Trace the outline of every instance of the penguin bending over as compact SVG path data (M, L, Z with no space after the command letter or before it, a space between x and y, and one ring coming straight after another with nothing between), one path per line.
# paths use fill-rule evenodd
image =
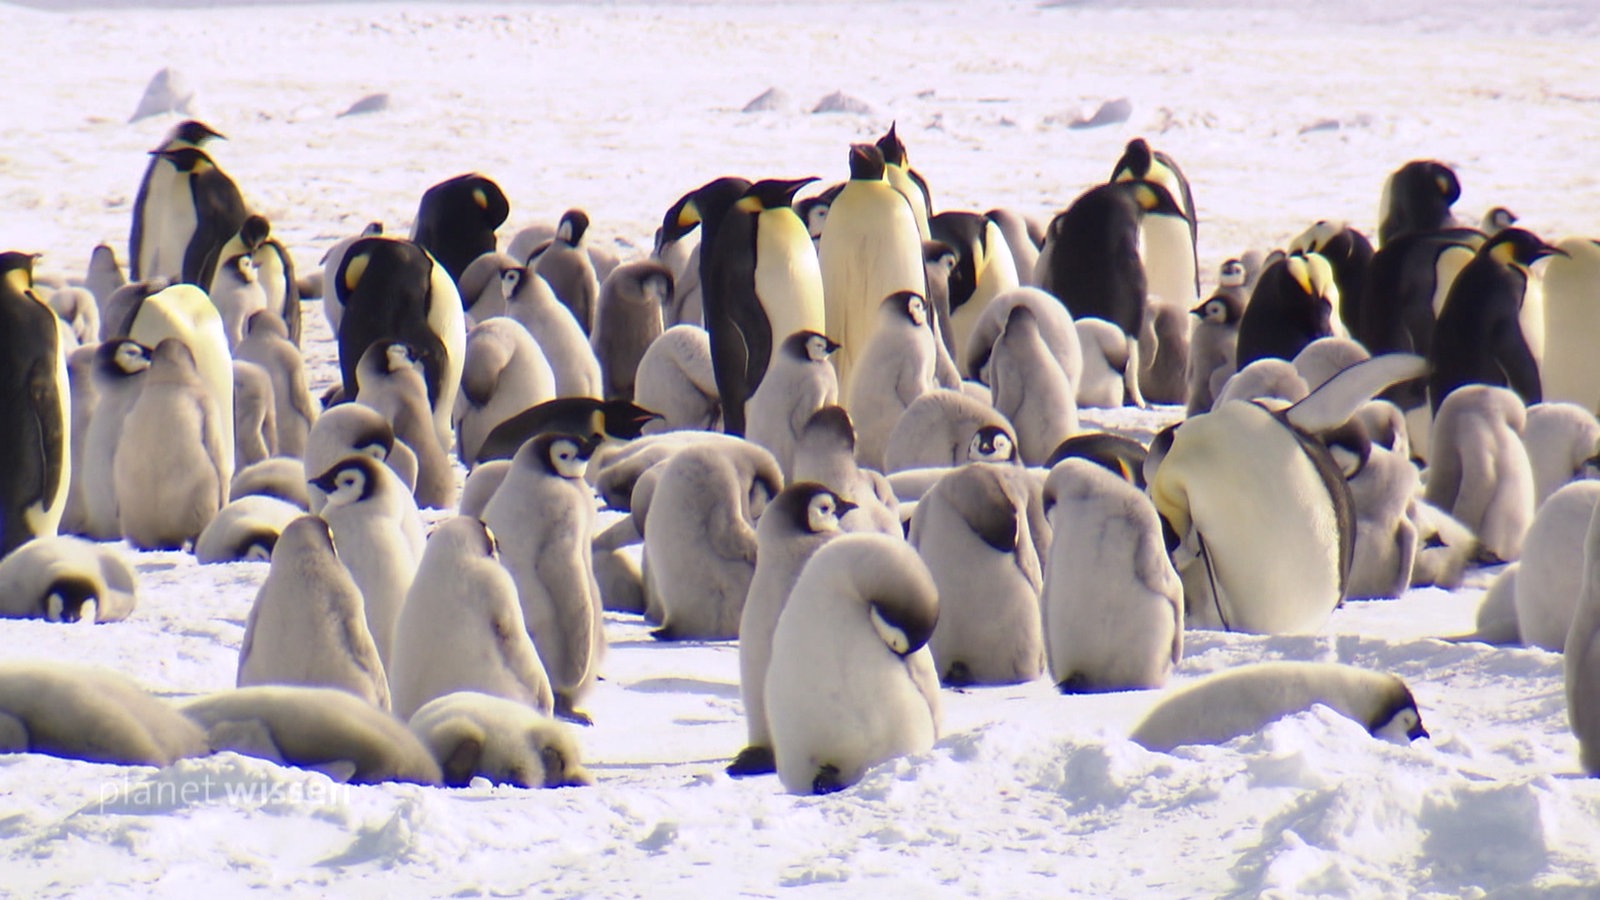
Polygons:
M495 231L509 216L509 201L501 188L492 180L478 173L467 173L446 180L427 189L422 195L410 239L428 252L442 265L452 281L458 284L467 267L477 258L496 249Z

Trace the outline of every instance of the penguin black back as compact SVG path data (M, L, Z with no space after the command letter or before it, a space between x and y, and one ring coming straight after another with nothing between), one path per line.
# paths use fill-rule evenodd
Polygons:
M949 313L953 313L968 302L976 290L979 273L977 267L986 250L985 243L988 219L973 212L941 212L929 220L932 238L950 248L955 253L955 264L949 275L948 302ZM947 333L950 327L941 323Z
M337 271L334 288L345 310L337 338L344 396L351 399L358 395L357 365L369 346L381 340L401 341L412 345L422 363L430 404L438 402L447 352L441 339L429 326L429 310L432 300L431 280L434 262L421 246L411 241L370 236L353 243Z
M1074 318L1102 318L1117 325L1129 336L1138 336L1142 328L1148 287L1139 252L1139 223L1146 212L1182 215L1168 190L1151 182L1136 180L1100 185L1084 193L1050 223L1047 233L1045 254L1040 261L1042 287L1059 298Z
M421 199L412 236L414 241L433 255L457 283L468 265L479 256L496 249L495 231L509 216L509 201L501 188L492 180L478 173L466 173L429 187Z
M1436 160L1416 160L1407 163L1391 175L1386 188L1387 207L1383 210L1379 230L1379 245L1384 245L1405 234L1438 230L1452 225L1451 206L1460 197L1461 187L1457 174L1448 166Z
M1305 346L1322 337L1331 336L1333 308L1326 295L1333 289L1331 267L1316 254L1303 254L1296 252L1274 263L1264 270L1240 319L1235 364L1241 370L1259 358L1293 359Z
M10 250L0 254L0 338L5 345L0 357L0 384L6 385L0 404L0 425L6 437L0 441L0 557L39 534L32 519L44 508L54 506L57 520L66 495L60 491L66 474L68 420L63 405L69 387L62 375L55 313L34 295L32 277L33 256Z
M513 416L496 426L485 439L479 451L477 464L496 459L511 459L525 442L541 434L556 433L584 436L596 441L608 437L629 441L640 436L642 427L648 422L661 416L627 401L603 401L586 397L564 397L541 403Z

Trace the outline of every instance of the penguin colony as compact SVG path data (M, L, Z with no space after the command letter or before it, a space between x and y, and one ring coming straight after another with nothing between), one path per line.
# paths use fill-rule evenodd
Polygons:
M0 665L0 750L157 766L224 748L353 780L552 787L590 784L571 723L593 722L581 704L605 669L604 612L643 613L659 640L737 640L748 743L727 768L736 777L774 773L787 792L846 790L878 762L928 750L939 737L941 688L1049 679L1063 693L1162 689L1182 667L1185 630L1314 633L1343 602L1458 582L1465 566L1522 561L1496 636L1565 651L1569 713L1586 773L1600 775L1600 519L1588 476L1598 468L1600 375L1552 323L1582 320L1600 285L1595 241L1549 242L1495 214L1480 231L1455 219L1459 177L1441 161L1406 162L1383 186L1375 244L1349 224L1318 221L1282 249L1245 248L1202 293L1196 196L1175 160L1141 139L1044 227L1012 211L940 210L898 131L848 147L848 179L719 177L668 202L651 259L617 260L595 244L581 208L500 241L512 203L491 178L468 172L425 189L409 240L373 225L330 246L319 277L304 278L217 160L218 130L188 120L153 150L135 205L124 276L111 246L97 246L83 287L36 283L28 251L0 252L7 427L0 445L0 616L105 624L138 614L134 573L96 540L194 552L201 561L268 564L240 646L236 688L171 707L109 670L46 664ZM1397 742L1427 737L1416 699L1396 676L1321 662L1282 661L1220 673L1165 695L1130 737L1153 750L1229 739L1320 703ZM307 381L299 304L317 298L336 336L340 378L317 404ZM1173 423L1147 443L1083 427L1079 408L1167 403ZM596 498L624 516L596 534ZM445 517L429 534L421 510Z

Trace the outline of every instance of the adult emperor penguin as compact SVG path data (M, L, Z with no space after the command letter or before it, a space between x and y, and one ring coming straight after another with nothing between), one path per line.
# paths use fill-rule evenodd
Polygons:
M129 765L166 766L182 758L206 755L209 750L204 733L174 709L121 674L106 668L71 663L10 660L0 664L0 718L8 725L0 735L0 753L35 753L94 762Z
M335 336L339 331L344 312L343 299L337 288L337 277L343 266L345 258L355 243L367 237L383 236L384 227L381 222L368 222L358 234L345 236L334 243L324 254L320 261L323 267L322 302L325 318Z
M593 777L582 765L578 745L569 727L557 722L520 703L472 690L448 694L429 702L411 717L408 726L439 762L446 787L466 787L477 776L496 784L508 784L524 788L554 788L593 785Z
M1374 256L1373 244L1360 232L1341 221L1319 220L1294 239L1289 246L1290 252L1315 253L1328 261L1339 293L1338 316L1352 336L1363 333L1360 325L1365 313L1368 272Z
M890 129L874 143L884 158L886 181L904 197L916 220L919 238L924 241L934 237L931 232L932 206L931 195L926 181L920 173L910 167L905 145L897 133L897 123L891 123Z
M589 439L565 434L542 434L525 443L512 459L512 468L483 511L482 520L500 540L501 561L514 578L525 624L548 674L556 715L587 724L592 720L578 705L595 680L606 643L602 628L602 605L594 575L591 548L594 514L593 495L582 478L594 445Z
M1452 392L1440 407L1434 421L1430 460L1424 499L1451 515L1478 535L1481 556L1488 561L1509 561L1517 558L1535 511L1533 471L1521 437L1526 421L1526 410L1518 396L1506 388L1468 384Z
M1183 655L1183 587L1165 550L1159 517L1147 495L1127 479L1088 459L1065 459L1051 470L1044 488L1043 503L1052 527L1052 536L1043 575L1042 612L1051 679L1064 693L1160 688Z
M1175 161L1165 153L1153 150L1143 138L1135 138L1129 141L1110 178L1110 182L1147 181L1161 185L1177 203L1179 214L1161 213L1144 217L1140 223L1140 245L1149 295L1156 301L1185 310L1198 301L1199 281L1197 255L1197 220L1191 186Z
M778 776L790 793L831 793L857 783L869 767L899 756L928 751L940 734L939 682L927 644L939 618L938 591L922 560L903 540L878 534L846 534L827 543L804 566L775 629L766 685L766 702Z
M378 652L386 664L392 661L396 626L423 553L417 509L399 481L385 465L363 454L346 457L309 483L328 495L321 516L326 520L339 554L339 558L361 591L366 621Z
M235 359L254 363L266 369L271 377L276 414L278 453L300 459L304 455L309 433L317 415L316 406L309 391L305 360L299 349L290 341L287 328L279 317L268 310L252 315L246 323L244 336L234 351Z
M431 536L399 617L389 675L395 714L405 720L431 700L461 690L477 691L516 701L549 716L555 704L549 681L523 618L515 581L499 560L495 538L480 520L459 515L440 524Z
M1435 414L1450 393L1464 384L1484 384L1511 388L1528 405L1543 399L1539 367L1518 318L1532 277L1529 268L1542 257L1564 253L1523 229L1510 228L1488 240L1456 278L1435 323L1430 353L1429 399Z
M856 506L814 481L791 484L774 499L757 524L757 562L739 624L740 691L747 725L747 743L727 769L734 776L764 774L775 770L765 700L766 678L776 624L804 565L825 543L842 533L840 519Z
M1564 681L1569 725L1579 743L1581 768L1588 776L1600 775L1600 525L1592 517L1584 541L1584 572L1581 590L1563 648Z
M1558 652L1563 650L1579 602L1585 575L1585 536L1596 509L1600 504L1600 481L1582 481L1564 486L1540 506L1528 530L1513 588L1513 603L1520 641L1523 645Z
M0 511L0 557L34 537L55 534L62 518L71 481L70 433L71 429L71 392L67 367L67 334L65 326L33 290L32 271L34 257L10 250L0 254L0 334L4 335L4 348L0 355L0 371L9 387L0 408L6 436L0 443L0 471L3 475L4 506Z
M348 399L358 395L357 365L368 347L379 341L405 341L419 350L437 438L442 449L454 446L450 420L461 377L465 340L465 320L458 293L448 274L418 243L371 236L354 242L345 255L332 287L343 310L337 337L343 392Z
M640 360L650 345L663 331L663 309L673 302L675 282L671 270L659 261L645 259L622 264L615 269L602 285L597 305L591 343L602 372L604 386L603 399L630 401L634 400L635 378Z
M782 489L782 474L770 453L750 443L739 453L710 444L694 443L674 454L662 469L649 504L643 528L646 578L653 608L660 608L662 624L652 635L661 640L695 639L720 640L735 639L754 568L757 548L755 526L769 502Z
M1328 450L1310 434L1330 431L1347 421L1359 405L1390 383L1421 374L1423 361L1413 356L1389 355L1349 368L1295 405L1276 413L1257 403L1230 401L1179 424L1150 481L1150 496L1176 539L1173 559L1185 585L1188 624L1257 633L1297 632L1318 629L1344 597L1351 556L1354 522L1349 488ZM1253 513L1241 517L1236 511L1248 507Z
M723 218L752 183L746 179L735 176L725 176L713 180L684 195L668 209L657 232L654 257L674 266L676 283L675 302L672 309L663 311L663 327L668 328L681 323L702 324L702 286L706 268L706 255L715 242ZM682 248L690 242L696 229L700 239L686 255ZM680 260L682 268L676 267Z
M136 579L132 568L107 546L67 536L43 536L30 541L0 560L0 617L33 618L54 622L104 623L125 620L137 604Z
M1021 285L1035 286L1034 278L1040 247L1032 238L1030 231L1042 231L1035 222L1015 211L1003 208L996 208L989 211L984 215L999 227L1013 258L1013 264Z
M181 203L187 200L193 205L194 228L182 253L179 280L189 285L203 286L210 283L211 273L208 264L214 265L217 253L238 231L250 212L236 184L204 151L194 147L183 147L154 152L176 170L182 186L186 183L187 195L181 186L174 202Z
M187 345L178 338L165 338L155 347L139 395L127 413L113 464L113 479L122 534L137 549L175 549L195 540L225 502L232 469L233 447L226 441L223 417L203 383Z
M837 377L828 359L838 348L838 344L817 331L803 330L787 336L778 346L770 369L749 401L746 438L770 451L777 460L786 478L793 480L795 446L808 421L817 410L838 404Z
M427 189L422 196L410 238L431 254L444 268L453 282L459 282L468 265L479 256L496 250L495 230L507 219L510 209L508 200L502 189L492 180L478 173L467 173L446 180Z
M224 137L203 122L187 119L170 130L159 147L152 151L135 199L129 239L129 273L131 282L161 277L176 280L182 276L184 255L196 226L197 218L189 181L172 160L161 155L162 151L204 147L209 141Z
M1020 281L1013 259L999 226L984 216L969 212L944 212L933 217L931 225L934 239L952 247L956 254L955 264L949 275L948 300L950 337L954 348L969 348L976 323L994 299L1019 287Z
M1291 360L1307 345L1320 338L1345 335L1336 315L1339 297L1331 266L1318 254L1293 253L1264 270L1240 319L1236 344L1236 365L1240 370L1259 359L1271 357Z
M1450 208L1462 193L1459 178L1449 166L1436 160L1415 160L1405 164L1386 179L1380 201L1379 246L1386 245L1393 240L1410 233L1420 233L1451 227L1456 223Z
M1596 305L1600 295L1600 241L1570 237L1558 241L1556 247L1566 255L1554 255L1546 264L1543 280L1545 315L1545 345L1540 367L1543 395L1546 399L1576 403L1591 411L1600 406L1600 361L1595 358L1593 348L1600 344L1600 328L1597 324Z
M1191 334L1189 357L1186 366L1187 396L1184 415L1191 416L1210 411L1215 397L1213 382L1221 371L1223 379L1236 370L1236 346L1239 322L1244 310L1244 300L1237 295L1219 290L1213 296L1192 311L1199 319Z
M583 327L570 308L563 304L543 277L529 267L517 267L502 272L502 285L506 298L507 316L521 324L537 342L553 373L555 397L584 397L601 398L604 392L601 367Z
M804 225L792 208L793 195L815 177L789 180L762 180L750 186L725 215L713 246L702 245L702 281L704 321L710 340L713 368L722 407L724 432L731 434L745 434L745 406L764 378L777 344L798 331L826 332L822 276L817 255Z
M855 379L847 392L840 386L852 419L857 425L857 458L865 466L883 470L889 437L902 414L921 395L938 388L934 380L935 346L937 339L932 330L927 304L921 295L912 291L900 291L882 299L879 304L878 323L867 346L856 353Z
M1078 430L1079 422L1074 386L1051 352L1033 312L1024 305L1013 308L995 344L988 363L988 378L995 408L1015 426L1020 457L1026 465L1041 465L1055 447Z
M855 144L850 151L850 180L832 203L818 247L826 310L826 332L842 346L832 359L839 375L840 395L849 398L854 368L878 327L877 312L885 297L901 292L926 292L921 240L911 206L886 180L883 153L871 144Z
M1372 736L1402 744L1428 736L1412 693L1399 677L1342 664L1280 660L1235 667L1203 678L1167 696L1150 710L1130 736L1133 741L1154 752L1168 752L1179 746L1193 744L1220 744L1258 730L1278 719L1322 704L1364 726Z
M120 539L122 534L116 499L113 465L126 415L138 397L144 374L150 366L150 349L131 340L121 339L103 342L96 347L93 374L97 402L87 435L84 448L83 489L86 511L85 536L102 541Z
M532 438L545 433L567 433L586 438L598 444L609 439L631 441L640 437L644 426L661 417L655 413L631 403L619 401L603 401L585 397L571 397L551 400L522 411L496 426L485 439L478 456L478 463L494 459L511 459L522 445Z
M392 426L396 440L403 442L412 449L417 461L416 483L412 493L419 506L435 509L449 509L457 502L455 476L446 449L436 441L421 362L415 347L405 342L379 341L368 347L357 368L361 386L355 398L356 403L378 410Z
M918 504L907 536L932 575L939 592L939 623L928 643L941 681L953 685L1021 683L1041 676L1045 665L1045 646L1039 609L1042 569L1029 519L1030 476L1017 467L986 464L957 467L939 479Z
M520 323L507 317L497 316L479 323L468 333L461 390L457 398L453 421L457 437L456 453L465 466L472 467L485 440L495 427L521 411L556 398L555 377L543 352L536 341Z
M298 347L301 335L300 294L292 258L282 243L272 237L270 221L259 215L250 215L245 219L238 232L219 248L213 261L206 266L213 273L206 291L214 298L222 275L221 268L237 258L250 260L251 276L264 297L265 306L284 321L289 340ZM232 266L237 270L243 268L235 261Z
M585 241L590 222L586 212L571 208L562 214L555 235L548 244L536 250L526 263L528 269L546 280L555 296L573 315L586 336L592 332L595 306L599 290L598 276Z
M361 591L335 554L333 534L327 522L314 516L302 516L285 527L271 554L272 564L251 608L240 648L237 681L239 687L270 684L340 688L382 709L390 709L390 692L383 665L364 613Z

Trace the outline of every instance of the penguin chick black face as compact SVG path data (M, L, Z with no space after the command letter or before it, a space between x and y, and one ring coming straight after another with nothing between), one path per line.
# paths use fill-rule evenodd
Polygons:
M869 614L874 630L889 649L897 655L904 657L925 646L934 631L938 617L937 603L924 604L905 597L889 596L869 599Z
M123 339L103 344L96 352L97 357L104 361L104 370L110 374L132 376L144 371L151 366L151 349L132 340Z
M257 282L258 272L256 264L248 254L239 254L230 258L223 263L223 268L231 272L233 276L241 282L248 284Z
M928 320L928 313L926 301L921 295L911 291L900 291L885 298L882 305L896 309L915 325L919 327L926 327Z
M590 219L582 209L569 209L562 215L557 228L556 239L575 247L582 241L590 225Z
M1409 689L1397 680L1393 700L1370 722L1366 723L1370 734L1393 743L1405 744L1420 738L1429 738L1430 734L1423 725L1418 707Z
M823 485L813 482L803 482L791 485L782 492L774 502L772 514L787 515L797 531L815 534L840 532L841 528L840 519L857 505L845 500Z
M1190 312L1203 322L1218 325L1238 324L1243 312L1243 305L1236 296L1225 294L1217 294Z
M569 434L547 433L532 438L516 456L521 459L526 454L549 474L568 479L582 479L594 444L590 440Z
M1569 256L1566 252L1543 241L1531 232L1517 228L1508 228L1495 235L1479 252L1487 253L1500 264L1525 270L1539 259L1552 255Z
M837 350L840 345L820 333L810 330L797 332L785 339L781 349L793 359L819 363L826 362L831 354Z
M980 428L969 443L967 458L969 462L1014 462L1016 458L1015 442L1011 435L999 426L990 425Z
M1225 287L1240 287L1246 283L1248 276L1247 270L1242 260L1231 258L1222 263L1219 272L1219 285Z
M338 507L356 503L369 498L373 493L379 474L376 467L382 464L370 456L354 455L342 459L326 472L308 482L329 496L326 502L329 507Z
M882 181L885 176L885 161L882 151L873 144L851 144L849 162L851 180L860 181Z
M51 622L57 622L94 624L98 610L98 589L94 582L86 577L67 575L57 579L47 588L44 600L44 618Z

